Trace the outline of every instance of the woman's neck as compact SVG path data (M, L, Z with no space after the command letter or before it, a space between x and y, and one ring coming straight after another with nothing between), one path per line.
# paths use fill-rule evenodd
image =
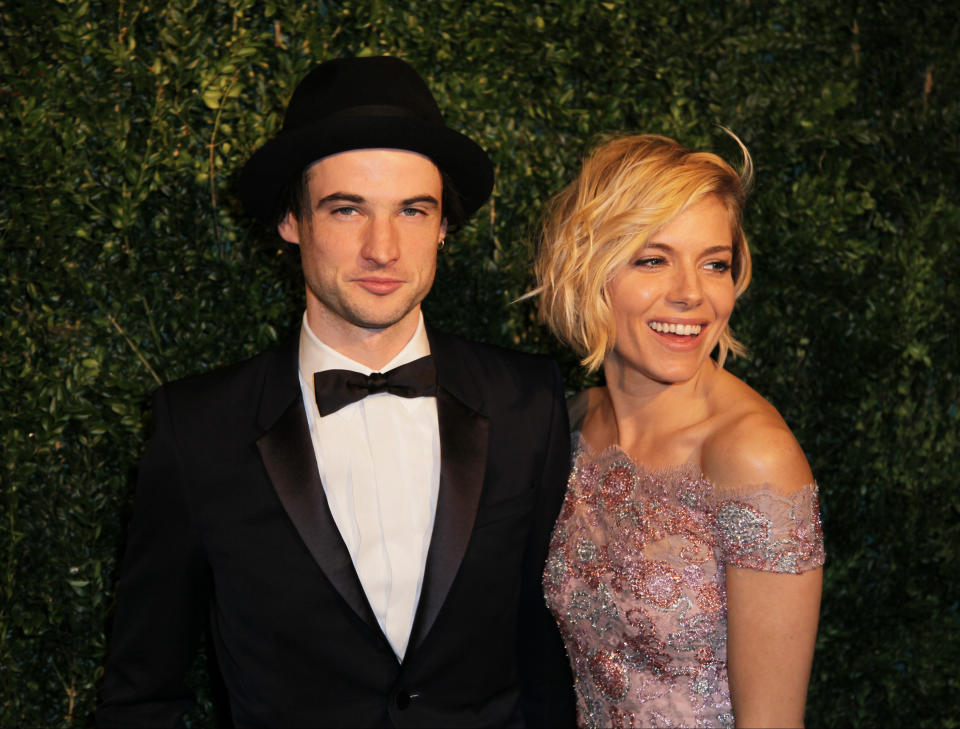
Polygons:
M712 359L705 361L690 380L668 383L656 381L633 368L608 361L603 364L607 385L591 397L590 413L584 424L585 437L592 445L603 447L615 443L636 458L646 462L663 458L668 464L687 460L699 439L692 432L710 417L709 392L720 370Z

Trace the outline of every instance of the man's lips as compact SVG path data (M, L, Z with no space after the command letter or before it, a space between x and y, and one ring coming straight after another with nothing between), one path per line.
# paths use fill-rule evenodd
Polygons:
M374 294L383 295L391 293L403 285L403 281L398 279L388 278L364 277L366 278L355 279L355 282L364 289Z

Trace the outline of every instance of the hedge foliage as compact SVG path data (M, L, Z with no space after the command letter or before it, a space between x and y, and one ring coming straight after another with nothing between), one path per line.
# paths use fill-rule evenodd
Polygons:
M509 303L530 286L531 235L545 201L575 174L580 156L604 133L641 130L660 133L737 158L717 124L736 130L753 152L758 172L746 223L755 255L755 281L734 315L734 327L753 353L730 366L778 406L806 448L821 485L829 555L821 628L807 713L810 726L958 726L960 707L956 658L960 653L958 418L960 235L960 13L953 2L911 4L886 0L646 0L476 0L381 1L173 0L152 3L117 0L0 0L0 244L2 479L0 522L0 726L90 725L137 463L149 429L148 394L159 383L254 354L297 325L303 300L296 257L240 213L230 188L241 162L279 127L282 110L296 81L320 60L348 54L395 54L409 59L429 80L451 124L484 142L499 170L493 201L449 242L427 308L434 323L482 339L552 353L562 362L571 391L585 384L574 358L533 321L533 305ZM198 671L201 704L191 725L211 726L207 684Z

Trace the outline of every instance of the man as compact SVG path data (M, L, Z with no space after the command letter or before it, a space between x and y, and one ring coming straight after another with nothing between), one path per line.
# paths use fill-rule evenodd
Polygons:
M245 363L164 386L154 396L156 428L141 465L98 721L101 726L175 726L193 701L182 680L207 627L234 723L240 726L557 726L573 723L572 681L559 637L542 599L541 575L552 525L560 507L568 469L569 441L559 373L551 361L469 342L426 327L419 308L433 281L437 253L450 226L482 205L493 186L492 164L479 145L445 126L430 91L412 68L394 57L324 62L301 82L291 100L282 131L251 158L240 177L241 197L254 214L276 224L281 237L300 247L307 307L298 337Z

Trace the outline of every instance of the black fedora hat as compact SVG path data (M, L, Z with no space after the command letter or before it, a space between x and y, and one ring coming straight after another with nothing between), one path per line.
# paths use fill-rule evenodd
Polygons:
M267 224L273 223L285 211L279 209L284 188L295 181L306 167L315 161L343 151L370 148L393 148L414 151L429 157L452 182L460 198L465 216L473 213L486 201L492 188L494 176L492 163L483 149L467 137L447 127L428 86L409 64L396 57L337 58L320 64L299 83L292 96L281 131L253 154L241 171L238 182L239 195L247 210Z

